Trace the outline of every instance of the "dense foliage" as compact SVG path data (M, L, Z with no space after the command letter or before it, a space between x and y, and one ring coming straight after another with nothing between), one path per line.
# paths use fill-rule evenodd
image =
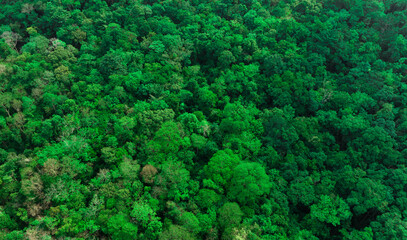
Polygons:
M0 6L0 239L208 239L266 239L342 239L357 240L380 239L407 239L407 65L407 0L162 0L58 0L2 0Z

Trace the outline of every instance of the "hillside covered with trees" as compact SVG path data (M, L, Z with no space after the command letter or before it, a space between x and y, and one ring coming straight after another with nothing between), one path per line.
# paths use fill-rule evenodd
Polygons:
M0 239L11 240L89 239L194 240L276 240L281 239L306 240L327 239L332 240L407 239L407 0L401 0L127 0L1 0L0 5Z

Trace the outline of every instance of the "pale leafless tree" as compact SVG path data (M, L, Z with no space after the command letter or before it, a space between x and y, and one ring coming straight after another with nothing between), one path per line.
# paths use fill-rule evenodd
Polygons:
M21 35L20 34L9 31L4 31L0 36L0 38L4 39L7 45L8 43L9 47L15 50L17 50L17 45L18 41L22 39Z

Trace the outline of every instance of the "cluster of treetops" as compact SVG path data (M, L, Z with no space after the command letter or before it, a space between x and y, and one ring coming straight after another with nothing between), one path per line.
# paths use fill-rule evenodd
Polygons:
M126 0L18 0L0 0L0 239L10 240L91 239L192 240L196 239L217 240L330 239L366 240L373 239L407 239L407 38L407 0L401 0Z

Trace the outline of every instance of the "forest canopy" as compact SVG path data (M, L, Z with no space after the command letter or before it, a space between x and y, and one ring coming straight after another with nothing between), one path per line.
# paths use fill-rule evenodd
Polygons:
M361 240L378 239L407 239L407 0L165 0L161 1L145 0L1 0L0 5L0 240L65 239L218 240L337 239Z

